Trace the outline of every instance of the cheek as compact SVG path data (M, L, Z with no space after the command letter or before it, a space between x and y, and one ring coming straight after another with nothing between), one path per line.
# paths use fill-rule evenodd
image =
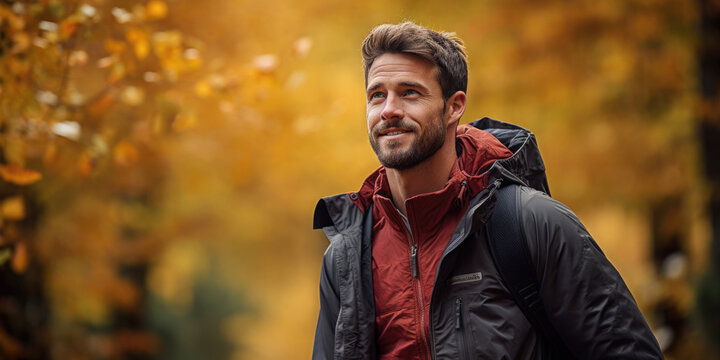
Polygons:
M366 116L368 131L371 131L374 126L378 123L380 116L379 118L378 111L374 108L368 107L366 110Z

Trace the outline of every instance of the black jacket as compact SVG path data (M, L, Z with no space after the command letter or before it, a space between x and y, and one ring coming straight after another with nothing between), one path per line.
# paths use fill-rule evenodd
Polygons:
M540 294L551 322L573 355L579 359L662 359L662 354L654 337L622 279L576 216L566 207L535 188L548 192L542 163L533 134L519 127L485 118L470 124L494 135L514 153L510 158L496 161L490 170L491 184L471 200L466 212L449 241L438 267L430 307L430 333L431 351L435 359L541 359L545 345L524 316L501 281L490 256L483 228L493 209L497 187L503 182L521 182L532 187L523 187L521 194L523 227L541 286ZM375 315L371 263L371 237L372 221L351 200L352 193L322 198L315 209L314 227L323 229L331 243L324 255L320 281L320 310L312 359L376 359Z

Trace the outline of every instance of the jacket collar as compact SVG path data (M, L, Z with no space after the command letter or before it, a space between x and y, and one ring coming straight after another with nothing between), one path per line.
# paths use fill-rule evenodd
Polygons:
M465 205L467 201L487 186L488 175L487 171L496 160L508 158L513 154L500 141L489 133L468 125L460 125L457 130L456 147L459 157L453 166L447 183L444 188L435 192L417 195L408 199L406 205L418 211L430 210L446 203L456 206ZM378 197L390 199L392 198L385 168L381 166L364 181L354 201L363 210ZM419 217L425 219L427 214L418 213Z
M469 124L458 126L457 148L459 153L457 168L468 184L468 191L463 194L458 193L464 201L474 197L488 185L498 179L527 185L550 195L545 172L545 167L534 136L531 132L519 126L495 120L486 117ZM377 190L381 190L384 173L384 168L380 167L365 179L359 191L327 197L320 200L315 208L314 229L335 226L339 232L354 222L349 220L363 215L372 202ZM454 167L451 178L456 176ZM496 144L489 147L485 144Z

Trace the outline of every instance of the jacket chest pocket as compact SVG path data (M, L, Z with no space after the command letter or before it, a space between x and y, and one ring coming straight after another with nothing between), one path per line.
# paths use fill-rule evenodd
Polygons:
M505 318L507 309L503 309L502 302L496 304L484 294L471 293L455 294L451 298L452 303L448 307L453 309L453 332L457 349L458 358L462 360L487 359L512 359L511 355L508 350L518 346L516 342L518 333L511 322L513 317Z

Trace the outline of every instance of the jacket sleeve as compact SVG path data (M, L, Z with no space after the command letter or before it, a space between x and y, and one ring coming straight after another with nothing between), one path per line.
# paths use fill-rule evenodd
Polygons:
M524 189L521 196L524 231L536 262L537 274L541 285L540 294L551 322L573 355L579 359L662 359L663 355L655 338L622 278L578 219L567 207L543 194L529 189Z
M335 328L339 310L339 296L336 287L334 266L333 265L333 246L330 245L324 254L320 277L320 308L316 330L312 359L317 360L334 359L334 352Z

